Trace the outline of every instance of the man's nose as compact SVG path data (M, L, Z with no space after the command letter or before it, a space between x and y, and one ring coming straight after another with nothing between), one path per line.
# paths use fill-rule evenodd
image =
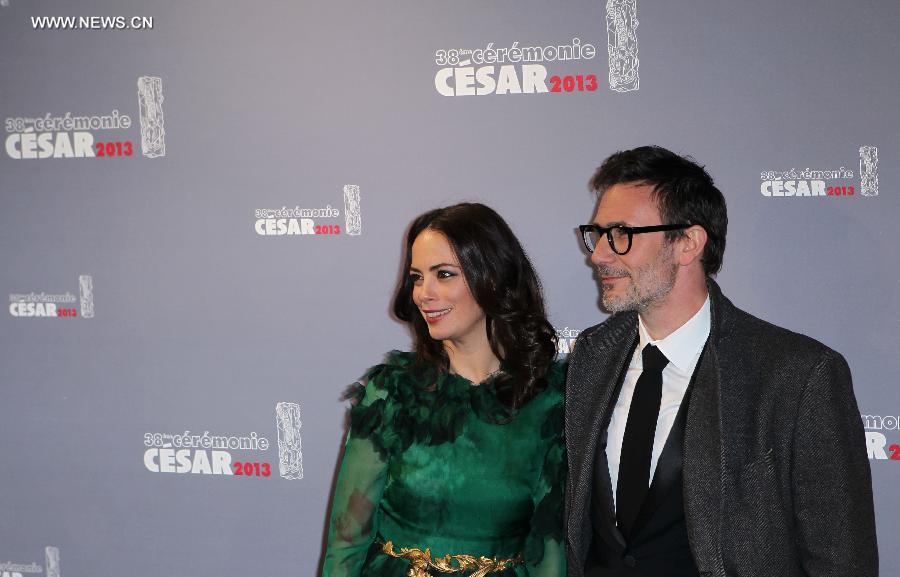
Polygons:
M601 238L596 244L590 258L591 262L596 266L603 264L609 264L615 261L618 255L614 252L612 250L606 238Z

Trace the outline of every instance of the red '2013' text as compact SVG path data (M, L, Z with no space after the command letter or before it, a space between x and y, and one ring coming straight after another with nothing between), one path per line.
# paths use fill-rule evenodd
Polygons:
M557 76L550 77L549 80L551 85L550 92L556 92L558 93L562 91L569 92L577 91L581 92L586 91L596 91L598 87L598 82L595 74L587 75L568 75L563 77Z
M243 462L237 461L233 463L234 473L236 475L264 477L269 477L271 474L270 464L266 462Z
M827 189L827 196L852 196L855 194L855 190L853 186L828 186Z
M133 155L133 146L131 141L118 141L114 142L98 142L94 144L97 157L120 157L125 156L129 157Z

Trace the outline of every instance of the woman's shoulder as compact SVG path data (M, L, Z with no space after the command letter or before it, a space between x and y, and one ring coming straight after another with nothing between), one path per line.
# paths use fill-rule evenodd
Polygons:
M391 350L385 354L383 360L379 363L369 368L360 380L366 383L375 377L387 374L392 374L410 371L411 367L416 364L417 357L415 353L411 352L396 350Z
M413 387L418 388L422 382L428 379L429 366L419 361L416 353L396 350L392 350L385 354L383 361L369 368L351 387L352 393L346 396L352 399L373 398L403 398L401 389Z
M560 385L564 388L566 373L568 366L568 358L559 359L559 358L552 362L548 371L548 381L552 381L556 385Z
M564 361L557 360L550 365L545 376L545 382L542 390L521 409L532 416L528 418L535 418L541 421L550 421L555 422L560 419L564 409L565 377L567 365Z
M391 350L385 354L381 362L369 368L359 380L364 385L374 382L378 386L383 384L386 379L419 379L428 378L431 367L426 363L421 362L417 353L397 350Z
M546 375L546 390L549 395L561 403L564 396L565 388L566 373L568 365L567 360L563 359L557 359L551 363Z
M404 451L413 444L435 444L452 441L461 433L468 412L462 408L468 406L460 392L468 390L457 387L442 387L447 374L440 374L431 364L421 362L415 353L392 351L385 356L384 361L370 368L355 386L356 390L350 412L351 427L355 436L369 438L379 452L386 456Z
M545 441L549 441L552 445L561 444L563 437L565 378L567 366L565 360L557 360L552 363L546 374L546 385L543 391L528 403L533 406L530 410L527 404L525 410L529 411L539 428L541 438Z
M413 379L409 377L416 360L416 354L395 350L387 353L382 362L369 368L359 380L351 385L343 397L351 402L350 413L350 424L354 437L370 439L381 455L386 456L397 449L401 441L408 443L409 439L401 439L395 430L395 414L403 408L398 403L407 396L406 393L414 388Z

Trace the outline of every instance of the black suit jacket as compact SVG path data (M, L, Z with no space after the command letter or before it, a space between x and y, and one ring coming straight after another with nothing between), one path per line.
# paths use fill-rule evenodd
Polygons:
M701 575L724 577L761 576L876 577L878 567L872 491L862 423L853 393L849 369L841 355L811 338L779 328L737 309L710 279L711 333L695 372L682 443L683 500L690 548ZM617 385L638 337L636 313L619 313L582 333L571 356L568 372L565 429L569 469L566 491L568 576L581 577L593 534L590 516L595 456L605 437Z

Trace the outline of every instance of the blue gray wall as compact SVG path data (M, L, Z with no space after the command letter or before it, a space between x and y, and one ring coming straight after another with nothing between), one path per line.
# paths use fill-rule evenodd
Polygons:
M326 511L345 422L340 392L389 349L409 347L409 335L388 314L405 227L421 211L466 199L486 202L510 220L542 275L552 317L565 349L577 332L604 319L575 227L589 220L594 203L585 183L601 160L616 150L655 142L705 163L728 199L731 223L721 285L736 304L763 318L819 339L847 356L867 426L884 575L900 575L895 536L900 528L900 395L897 391L900 273L898 251L900 113L897 108L900 12L896 1L703 2L506 0L441 2L184 2L0 0L0 201L0 291L9 295L9 310L0 315L0 576L313 575L319 561ZM75 17L74 29L43 29L35 17Z

